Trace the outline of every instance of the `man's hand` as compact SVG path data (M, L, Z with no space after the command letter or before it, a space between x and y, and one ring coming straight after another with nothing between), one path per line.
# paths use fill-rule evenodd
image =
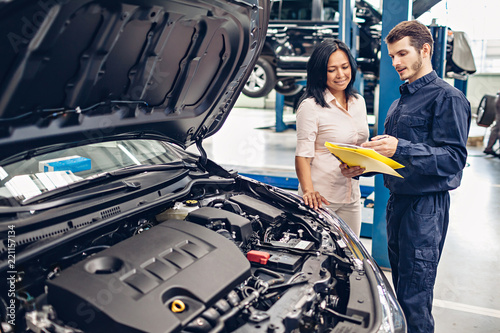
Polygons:
M317 191L310 191L308 192L304 192L302 197L306 205L307 205L316 210L322 207L322 203L329 205L329 202Z
M366 169L359 166L355 166L349 167L347 164L343 163L339 165L339 167L341 170L342 175L348 178L350 178L358 176L362 174L365 170Z
M364 143L360 145L365 148L369 148L373 149L382 155L387 157L391 157L395 154L397 147L398 143L398 139L395 137L387 135L379 135L372 138L370 142Z

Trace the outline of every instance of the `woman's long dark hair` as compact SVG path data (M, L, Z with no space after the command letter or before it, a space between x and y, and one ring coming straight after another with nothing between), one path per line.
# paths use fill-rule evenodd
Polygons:
M357 64L348 46L343 42L337 39L325 39L313 52L307 64L307 81L306 90L299 103L306 98L313 97L317 103L323 107L328 107L328 106L324 98L324 92L327 87L327 66L331 54L338 50L344 51L348 58L351 68L351 79L345 90L346 98L355 97L357 92L353 86L355 80L357 69Z

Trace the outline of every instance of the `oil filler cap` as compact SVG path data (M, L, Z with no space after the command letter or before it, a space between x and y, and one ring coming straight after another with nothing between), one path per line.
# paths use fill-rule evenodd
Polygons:
M179 300L174 300L171 305L171 311L175 313L179 313L183 312L186 308L185 304L183 301Z

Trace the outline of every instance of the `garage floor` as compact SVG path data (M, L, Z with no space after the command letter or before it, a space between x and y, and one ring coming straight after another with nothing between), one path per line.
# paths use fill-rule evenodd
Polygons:
M433 312L436 323L436 333L500 332L500 158L486 156L482 153L483 147L469 147L469 156L461 187L451 192L451 216L448 234L442 258L438 269ZM291 128L279 133L274 131L275 119L275 109L265 109L245 108L237 105L231 113L222 129L203 143L209 157L229 168L233 168L243 173L252 173L295 178L294 164L295 130ZM286 109L283 117L285 124L294 120L294 113ZM487 135L485 128L473 127L470 135ZM371 238L362 238L364 244L371 252Z

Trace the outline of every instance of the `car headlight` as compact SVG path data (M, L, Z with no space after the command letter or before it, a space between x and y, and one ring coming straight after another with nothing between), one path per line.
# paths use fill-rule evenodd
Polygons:
M391 287L387 283L378 267L374 267L373 263L368 260L365 260L365 265L371 266L375 278L377 282L377 290L382 310L382 321L378 333L402 333L406 332L406 323L403 311L397 302Z

